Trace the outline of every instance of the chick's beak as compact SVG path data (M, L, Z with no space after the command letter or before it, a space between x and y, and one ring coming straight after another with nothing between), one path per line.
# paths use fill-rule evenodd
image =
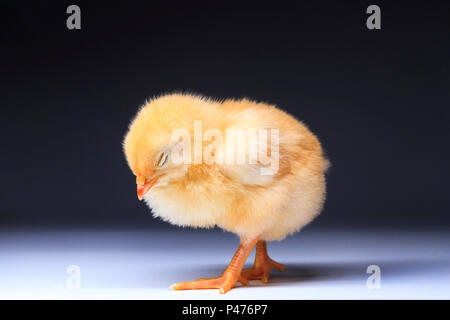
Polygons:
M138 183L137 186L137 195L139 200L142 200L144 195L153 187L161 176L162 175L155 177L148 181L144 183Z

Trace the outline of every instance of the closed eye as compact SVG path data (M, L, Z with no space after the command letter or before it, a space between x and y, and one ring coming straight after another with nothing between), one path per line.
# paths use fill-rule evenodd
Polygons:
M163 167L167 162L168 158L168 154L164 152L161 152L158 158L157 163L157 167Z

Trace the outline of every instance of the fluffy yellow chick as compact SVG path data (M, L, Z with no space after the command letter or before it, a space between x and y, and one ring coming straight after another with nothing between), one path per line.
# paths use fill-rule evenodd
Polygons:
M207 228L216 226L240 236L240 245L226 270L217 278L177 283L172 286L175 290L217 288L223 294L234 287L237 281L246 285L250 279L259 279L267 283L272 267L284 271L284 266L272 260L267 254L266 242L283 239L299 230L320 213L325 197L325 172L328 165L317 137L295 118L273 106L244 99L219 101L189 94L169 94L151 100L142 107L132 122L124 140L124 150L129 167L136 177L138 199L143 199L151 207L153 215L176 225ZM255 265L246 271L242 269L250 253L256 245Z

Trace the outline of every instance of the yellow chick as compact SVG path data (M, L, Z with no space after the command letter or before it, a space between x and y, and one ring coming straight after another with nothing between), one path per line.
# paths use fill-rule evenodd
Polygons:
M220 277L172 284L175 290L216 288L225 293L235 286L238 281L245 286L249 280L258 279L267 282L272 267L282 271L285 267L271 259L267 253L266 241L281 240L294 233L313 220L321 211L325 197L325 172L328 166L317 137L304 125L293 117L274 106L245 99L219 101L195 95L183 94L168 94L151 100L141 108L132 122L123 144L128 165L136 178L138 198L146 201L155 216L176 225L206 228L217 226L239 236L240 244L228 267ZM242 270L246 260L255 246L256 250L254 265L251 269Z

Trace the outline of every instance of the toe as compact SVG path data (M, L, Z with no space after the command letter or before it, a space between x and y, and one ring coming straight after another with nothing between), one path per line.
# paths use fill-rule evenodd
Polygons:
M218 279L204 279L200 280L184 282L178 282L171 286L174 290L181 290L202 289L210 289L217 288L218 283Z
M238 280L243 286L249 285L248 284L248 280L249 282L248 278L241 274Z
M256 280L260 279L262 274L263 274L263 270L258 269L253 267L254 268L247 269L241 272L241 275L244 277L248 280Z
M183 290L204 289L219 289L220 293L225 293L234 287L236 282L235 279L227 277L220 277L218 278L203 278L198 280L185 282L180 282L176 283L169 288L176 290ZM245 278L242 278L242 283L244 284L246 280Z
M284 271L286 268L283 264L276 262L272 260L272 266L276 269L280 271Z
M261 280L264 284L267 284L269 282L269 278L270 278L269 272L266 272L262 275Z

